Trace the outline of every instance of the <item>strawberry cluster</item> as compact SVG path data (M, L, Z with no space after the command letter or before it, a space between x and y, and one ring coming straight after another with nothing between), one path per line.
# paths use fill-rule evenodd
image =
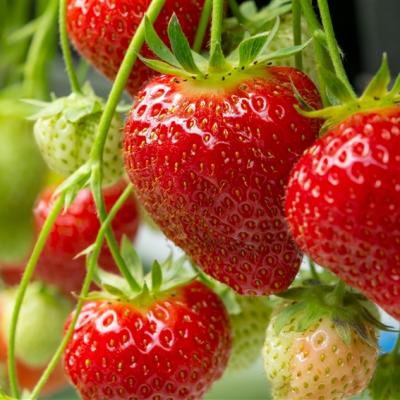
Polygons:
M40 46L45 58L58 8L61 45L72 94L47 98L47 81L31 92L20 89L33 87L28 75L20 83L19 96L8 89L3 94L11 99L24 99L7 126L0 111L0 131L15 128L25 140L18 159L27 158L10 176L0 173L0 187L7 191L0 201L0 398L37 398L42 393L53 394L70 382L83 400L118 399L201 400L222 376L234 377L256 364L261 355L273 400L348 399L368 389L373 399L380 399L379 387L388 400L400 392L394 377L400 341L392 355L378 358L378 330L392 330L380 322L378 306L400 321L400 108L400 78L388 89L391 78L385 56L381 68L359 98L346 76L332 27L327 0L310 1L274 0L260 11L252 0L239 5L229 0L230 16L224 0L53 0L44 11L38 6L38 18L13 35L25 39L31 30L36 32L29 43L32 55ZM158 231L186 253L145 267L133 243L145 219L151 219ZM114 83L107 101L97 96L89 83L82 85L75 69L68 38L82 58ZM6 133L6 159L14 159L15 144ZM119 101L125 88L133 99L129 112ZM310 262L309 272L299 271L305 254ZM26 196L12 190L26 180ZM38 58L31 68L44 70ZM18 234L8 236L10 224ZM44 172L43 159L51 172Z

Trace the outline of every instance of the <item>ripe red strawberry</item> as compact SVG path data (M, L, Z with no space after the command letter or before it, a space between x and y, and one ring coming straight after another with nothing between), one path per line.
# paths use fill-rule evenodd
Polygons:
M365 103L369 98L362 97L358 105L360 111L352 113L333 126L304 155L295 168L289 183L286 200L286 210L289 223L297 243L302 249L320 264L328 268L350 285L358 289L396 318L400 320L400 230L399 226L400 216L399 208L400 202L400 108L387 101L380 91L370 103ZM335 115L349 107L345 105L336 107Z
M79 292L86 272L85 257L74 258L95 242L100 226L93 197L89 189L84 189L79 193L69 209L58 217L46 243L46 245L40 258L36 272L36 278L55 285L63 291L68 293L72 291ZM133 240L138 229L139 219L135 198L131 196L118 212L112 224L117 240L120 241L124 235ZM40 230L51 208L53 191L48 189L41 195L34 211L37 231ZM122 193L127 185L122 181L115 185L104 189L104 198L108 212ZM107 270L116 270L116 266L108 246L105 242L99 259L99 265Z
M207 273L243 294L268 294L281 291L288 287L297 273L301 257L287 230L282 203L285 187L292 167L302 153L314 140L321 124L298 114L294 107L297 102L291 86L292 82L307 102L317 108L320 104L319 95L313 83L302 73L292 68L282 67L260 67L241 72L227 73L222 81L221 77L202 82L197 80L180 80L168 75L157 76L140 92L127 120L124 143L126 168L144 206L166 235L194 259Z
M110 1L94 0L67 0L67 24L69 35L76 49L101 72L110 79L114 79L132 38L144 15L151 1L147 0L114 0ZM183 28L190 41L193 41L197 29L204 0L187 0L183 1L167 0L155 24L157 31L166 40L168 23L174 12L183 23ZM156 73L138 60L131 74L126 88L132 96L136 95L139 88ZM153 53L145 46L142 50L142 54L148 58Z
M174 399L201 399L212 383L222 375L228 361L231 343L229 319L223 304L216 294L200 282L195 282L153 295L146 290L134 300L95 300L86 303L80 316L72 338L67 347L65 354L65 367L68 375L83 399L155 399L159 400Z

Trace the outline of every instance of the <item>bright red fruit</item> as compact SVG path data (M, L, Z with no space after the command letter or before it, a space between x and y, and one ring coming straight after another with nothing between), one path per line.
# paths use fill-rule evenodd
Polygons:
M55 285L63 291L68 293L72 291L79 292L81 288L86 271L85 262L85 257L74 258L80 253L95 242L100 226L93 197L89 189L84 189L79 193L69 209L58 217L47 241L36 270L36 278L48 283ZM133 194L124 204L117 214L112 225L116 237L119 242L124 235L133 240L136 234L139 223L139 215ZM37 231L40 231L51 209L53 192L47 189L40 197L34 212ZM127 185L122 181L116 185L104 189L104 198L107 210L110 210L124 190ZM108 246L105 242L99 259L99 265L106 270L116 271L116 266Z
M400 139L400 107L392 107L384 109L354 114L335 127L331 129L306 152L295 168L289 183L286 200L286 210L289 223L297 242L302 249L320 264L330 269L348 284L358 289L396 318L400 319Z
M320 107L320 97L313 83L302 72L286 67L253 67L245 71L233 70L222 76L217 74L205 80L182 80L166 75L154 78L139 94L129 115L125 129L124 147L126 168L140 198L150 215L166 234L211 276L226 283L241 294L261 295L279 292L287 288L297 274L301 257L288 231L284 216L283 198L290 171L304 150L312 144L318 133L321 122L303 117L293 107L298 104L292 89L292 83L308 103L316 108Z
M198 400L222 374L229 358L231 343L229 319L223 304L216 294L201 283L195 282L174 289L155 297L145 293L133 301L113 301L99 300L86 303L79 318L73 337L67 347L65 354L65 366L67 373L83 399L153 399L162 400L171 399Z
M99 70L110 79L114 79L134 34L152 0L68 0L67 19L67 26L70 38L78 51ZM191 43L194 39L197 29L204 0L187 0L183 1L167 0L155 24L155 28L163 39L167 40L167 28L170 19L174 12L181 22L184 32ZM127 88L131 95L135 96L139 88L157 73L148 68L142 62L137 61L128 81ZM145 45L140 53L146 57L152 57L152 52Z

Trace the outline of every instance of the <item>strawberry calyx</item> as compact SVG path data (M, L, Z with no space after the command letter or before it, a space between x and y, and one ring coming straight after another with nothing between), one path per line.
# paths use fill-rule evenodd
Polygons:
M323 132L332 127L337 125L348 117L354 114L393 107L400 103L400 75L398 76L391 89L389 89L391 77L386 53L384 54L381 66L360 97L356 97L346 86L338 76L321 66L320 71L326 86L326 93L331 105L321 110L310 110L305 107L296 107L301 114L311 118L317 118L325 120L322 131Z
M135 285L130 284L127 279L119 275L105 271L99 267L96 268L94 279L97 285L103 289L102 291L95 291L86 296L84 300L98 300L102 299L131 301L135 300L135 303L144 305L153 303L154 298L159 298L168 297L169 293L176 288L184 285L196 279L197 273L190 265L185 255L177 260L171 255L161 263L156 260L153 263L150 272L144 275L144 267L139 256L128 238L124 236L121 243L121 255L124 260L131 278L130 280Z
M309 41L301 45L281 49L267 54L265 50L278 32L280 21L276 18L270 30L244 39L231 54L218 63L218 67L214 66L213 56L208 58L191 50L189 43L183 32L177 17L173 15L169 23L168 34L172 50L163 42L148 19L145 20L145 35L148 46L159 59L149 59L141 57L142 61L151 68L161 73L173 75L189 81L189 80L207 82L206 87L215 87L216 83L228 86L228 81L237 83L246 74L257 74L263 66L267 65L274 60L289 57L301 51L308 45Z
M345 344L349 344L354 333L371 346L375 346L375 342L374 337L368 326L373 326L378 329L388 331L392 331L392 329L382 323L371 313L368 300L360 294L353 291L341 282L334 285L328 285L314 282L309 286L291 288L278 296L284 301L284 306L278 314L274 324L274 329L277 335L290 323L296 332L305 332L322 319L327 318L333 323L338 334Z

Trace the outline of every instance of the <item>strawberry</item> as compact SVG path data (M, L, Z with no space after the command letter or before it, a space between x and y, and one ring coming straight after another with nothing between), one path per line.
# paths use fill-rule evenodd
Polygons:
M115 0L111 1L93 0L67 0L67 26L70 38L78 52L107 77L112 80L115 78L126 51L150 3L150 0ZM169 18L175 13L183 22L183 28L190 41L193 41L196 33L204 0L187 0L179 2L175 0L167 0L156 22L156 29L165 40ZM138 60L129 78L127 89L131 95L135 96L142 85L154 76L155 72ZM151 51L145 46L142 51L147 58L152 55Z
M71 308L71 304L51 287L47 287L37 281L29 286L21 309L21 313L16 336L16 355L18 380L24 389L32 389L61 341L65 321ZM5 365L7 358L7 348L9 328L16 299L17 288L13 287L0 292L0 365ZM62 373L61 363L55 371L46 387L45 392L57 390L65 385L65 380Z
M34 128L34 135L39 148L50 169L64 176L69 176L85 163L88 159L97 129L104 107L104 101L96 96L90 86L86 85L83 94L73 93L66 97L56 99L49 103L35 101L31 102L41 109L30 118L35 121ZM105 145L103 171L105 184L111 184L118 180L122 174L121 135L121 120L116 113L112 121Z
M289 297L297 297L302 290L303 299L285 303L274 312L267 330L263 353L265 370L272 389L273 399L291 400L320 399L336 400L349 398L360 393L366 388L374 373L378 354L377 341L373 317L361 304L356 295L349 292L344 295L344 301L338 303L332 287L319 286L315 288L293 288Z
M123 282L115 285L121 294L118 298L106 293L96 293L94 299L86 302L80 315L72 337L66 348L64 361L67 374L83 399L103 399L148 398L161 400L172 399L201 399L212 383L222 375L228 361L231 344L231 334L228 315L222 302L216 294L202 283L190 280L184 283L180 281L166 285L157 281L156 275L162 274L160 267L154 275L157 262L153 268L152 285L145 283L142 290L133 295L122 291Z
M286 210L288 221L297 243L301 248L321 265L328 268L347 283L356 288L396 318L400 320L400 292L399 288L400 270L400 233L399 226L400 182L398 177L400 168L400 109L395 103L398 90L395 86L390 94L385 90L389 74L386 61L382 68L362 97L309 115L328 118L326 133L303 156L293 171L288 187L286 199Z
M58 217L47 241L36 270L36 278L55 285L63 291L67 293L80 291L86 271L85 262L85 257L74 258L95 242L100 226L93 197L89 189L83 189L78 194L71 206L62 214ZM133 194L124 204L117 214L112 224L117 240L121 241L123 234L133 241L138 228L139 218L135 200ZM39 198L37 205L34 211L36 227L39 232L48 215L53 203L53 191L49 189L44 191ZM115 185L104 189L103 194L108 212L125 189L126 183L122 181ZM117 270L110 250L105 242L100 256L99 263L102 267L108 270Z
M171 68L175 75L164 74L150 81L137 96L126 123L124 141L125 167L143 205L165 234L186 252L207 274L227 284L240 294L261 295L279 292L287 288L297 274L301 257L288 232L284 216L282 200L291 168L305 149L313 142L320 128L319 122L302 117L293 107L298 104L292 85L315 107L320 107L319 93L308 77L296 69L284 67L266 67L264 63L274 58L277 54L257 59L257 54L244 55L253 40L261 40L259 36L243 43L242 59L228 58L228 66L220 72L209 73L205 61L197 63L192 58L190 63L194 63L190 70ZM170 24L170 38L173 48L179 48L184 34L173 36L180 26L174 18ZM147 23L147 40L151 48L155 33ZM182 59L193 57L187 45L187 53L173 56ZM157 67L158 63L148 60L147 64ZM165 71L170 70L162 64Z
M263 297L248 297L238 296L236 297L240 310L239 312L230 316L233 340L232 347L232 351L228 366L227 372L232 373L243 371L249 368L259 359L265 338L265 332L270 320L271 312L271 306L268 300Z
M45 165L38 150L32 135L32 123L20 118L9 116L0 116L0 135L1 139L0 156L0 263L13 263L25 257L31 248L34 232L32 221L32 210L36 197L42 186L46 172Z

